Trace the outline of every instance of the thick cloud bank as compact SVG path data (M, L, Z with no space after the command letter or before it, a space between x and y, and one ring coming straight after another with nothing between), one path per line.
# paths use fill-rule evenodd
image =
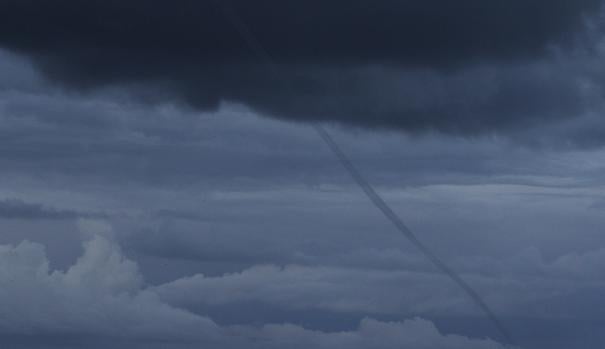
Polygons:
M581 24L582 16L598 8L600 0L518 0L489 2L474 0L454 3L444 0L414 1L382 1L378 2L334 0L289 1L265 0L252 2L237 0L219 2L184 0L169 4L162 1L129 0L90 1L84 6L76 0L61 0L50 3L33 1L3 0L0 7L2 15L2 41L13 47L36 52L92 59L94 53L108 54L106 63L134 64L133 59L147 57L138 63L140 72L149 67L144 64L185 62L189 64L233 60L245 61L247 55L238 34L222 13L225 8L233 7L250 26L269 51L280 61L311 63L387 62L425 66L449 66L478 59L502 59L535 55L547 46L569 38L569 34ZM25 26L22 20L27 18L30 25Z
M47 2L2 0L0 4L0 45L30 57L51 79L76 88L97 88L110 85L126 85L152 99L177 99L203 109L215 109L224 100L247 104L264 114L299 121L322 120L372 128L376 127L412 131L436 130L456 134L515 133L589 116L602 110L603 68L599 26L600 0L445 1L273 1L180 1L169 5L159 1L88 1L85 6L74 0ZM276 76L252 54L225 13L225 6L234 8L278 63L281 76ZM599 133L565 135L575 143L587 138L602 138Z

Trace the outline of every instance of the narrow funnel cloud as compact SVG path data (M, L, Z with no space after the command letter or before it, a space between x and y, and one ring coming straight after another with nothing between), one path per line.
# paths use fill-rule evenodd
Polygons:
M361 188L374 205L378 208L391 223L442 272L458 285L487 316L505 340L510 344L514 343L512 337L497 316L479 294L452 269L438 257L425 245L419 239L405 224L402 220L381 197L361 174L322 125L314 123L313 128L334 154L342 165ZM269 66L274 74L280 76L279 71L269 52L267 52L248 27L229 4L225 1L217 0L226 16L236 29L244 41L259 59ZM288 83L284 80L284 85L288 88Z
M362 175L352 163L325 129L319 125L315 125L314 128L336 156L343 166L372 202L397 229L416 247L442 272L451 278L458 286L462 288L473 301L477 304L493 323L505 340L509 343L514 343L511 336L496 315L478 293L467 283L452 269L439 258L425 245L421 242L418 238L405 224L402 220L389 206Z

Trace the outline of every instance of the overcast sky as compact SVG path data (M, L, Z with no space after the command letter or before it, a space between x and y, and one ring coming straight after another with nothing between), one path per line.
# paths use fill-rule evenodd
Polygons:
M605 347L605 66L605 15L601 0L329 0L182 0L178 1L132 0L0 0L0 341L13 348L396 349L557 349ZM319 121L356 166L416 235L483 298L515 340L509 343L474 302L389 223L364 194L312 128ZM257 44L272 57L273 65L259 58Z

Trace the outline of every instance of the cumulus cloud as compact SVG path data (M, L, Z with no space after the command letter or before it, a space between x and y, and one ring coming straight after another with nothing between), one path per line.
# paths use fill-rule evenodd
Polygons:
M0 305L0 333L6 335L80 335L158 339L179 339L211 337L217 328L212 321L163 304L154 294L144 290L143 283L136 264L123 256L117 246L106 238L97 235L85 243L83 255L67 271L50 270L49 263L42 245L25 241L15 246L5 245L0 247Z
M295 347L331 347L345 345L355 348L390 348L394 346L416 348L504 348L492 340L476 340L454 335L441 335L433 324L424 320L411 320L398 323L387 323L369 319L362 321L358 329L341 332L329 332L306 329L298 325L281 324L252 327L245 325L220 327L202 313L204 306L226 306L259 301L282 309L315 310L391 315L422 313L429 314L468 314L469 303L440 275L422 272L384 272L329 268L259 266L241 273L210 278L199 275L185 278L151 288L146 286L136 264L123 255L119 246L107 236L107 225L91 221L80 224L83 229L91 230L92 238L85 242L82 256L67 271L51 270L42 245L25 241L15 246L7 245L0 246L0 276L1 290L0 334L5 338L27 335L30 339L39 336L85 336L140 341L210 342L224 348L255 347L262 348ZM496 307L510 311L517 315L550 316L547 312L535 308L536 302L552 302L565 297L576 297L578 277L586 277L588 264L598 269L603 260L601 251L582 255L568 255L548 264L554 278L550 281L540 278L499 281L474 277L468 279L485 292ZM557 278L571 274L577 275L569 282ZM581 287L602 287L593 281ZM580 316L571 309L567 309L568 316ZM515 301L510 303L510 295L515 295ZM559 305L552 311L563 311Z
M94 347L95 337L105 344L130 342L129 346L140 347L161 343L170 343L179 349L211 342L214 348L306 348L310 347L323 348L345 347L356 348L456 348L505 348L490 339L472 339L455 335L442 335L430 321L418 319L397 323L387 323L369 319L363 320L356 331L335 333L314 331L290 324L266 325L261 327L241 326L220 327L208 318L168 305L157 295L158 289L147 289L136 264L123 255L119 246L104 234L106 225L86 221L80 226L92 229L92 237L84 243L83 255L67 271L51 270L43 245L26 241L16 245L0 245L0 336L17 347L35 338L41 338L37 345L50 346L47 338L76 337L83 347ZM234 299L224 298L225 302L238 301ZM199 288L191 288L190 292L198 292Z

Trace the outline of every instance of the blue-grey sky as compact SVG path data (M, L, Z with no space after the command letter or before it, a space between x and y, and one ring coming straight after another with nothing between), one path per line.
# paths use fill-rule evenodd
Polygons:
M12 348L271 348L541 349L602 348L605 344L605 236L605 104L605 34L600 0L448 1L230 1L274 59L289 88L256 59L215 1L91 1L85 6L74 0L50 2L0 0L0 340ZM484 298L516 340L516 347L506 343L477 306L388 223L363 194L310 126L320 121L366 177L423 242L455 270Z

